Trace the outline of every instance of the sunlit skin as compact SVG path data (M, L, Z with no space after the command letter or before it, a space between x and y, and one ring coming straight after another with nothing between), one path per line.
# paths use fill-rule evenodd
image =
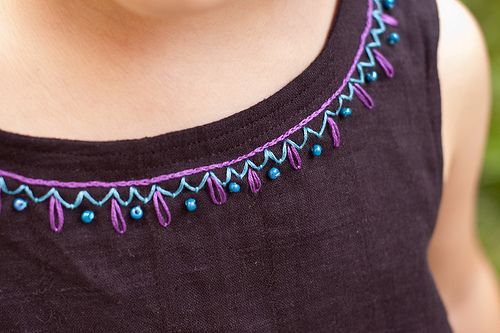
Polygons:
M477 198L478 185L489 124L491 104L491 92L490 71L487 51L483 37L477 23L463 5L454 0L438 0L441 22L441 38L439 43L438 64L441 83L442 109L442 132L445 168L444 189L438 221L429 252L430 265L449 314L450 321L457 332L500 332L500 295L497 279L481 248L476 232Z
M47 0L42 2L34 1L18 1L0 2L0 47L1 51L0 66L4 80L0 80L0 89L7 98L0 99L3 129L35 135L88 140L105 140L139 138L204 124L222 118L249 107L281 88L309 65L321 50L328 33L336 3L331 0L317 0L315 7L301 0L226 0L205 10L187 11L181 13L165 12L161 18L141 15L127 9L122 2L95 0ZM19 101L23 101L23 108L18 108ZM17 110L13 114L4 110Z
M336 5L336 0L98 0L55 0L37 1L7 0L0 3L0 93L0 125L3 130L30 135L95 141L140 138L204 124L223 118L255 104L283 87L311 63L323 47ZM471 15L455 0L438 0L442 27L439 49L439 67L442 97L442 130L444 161L444 192L438 221L429 251L429 262L455 332L500 332L500 306L497 282L479 244L476 234L476 199L488 124L491 99L488 60L482 35Z

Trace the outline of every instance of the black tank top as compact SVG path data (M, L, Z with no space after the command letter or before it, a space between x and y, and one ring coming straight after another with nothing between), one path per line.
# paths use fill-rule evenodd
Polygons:
M0 131L0 326L2 331L96 331L100 332L203 331L445 332L450 330L445 312L429 270L426 253L436 219L442 187L442 164L439 84L436 65L438 18L435 0L341 0L326 46L312 64L280 91L250 108L222 120L194 128L138 140L91 142L36 138Z

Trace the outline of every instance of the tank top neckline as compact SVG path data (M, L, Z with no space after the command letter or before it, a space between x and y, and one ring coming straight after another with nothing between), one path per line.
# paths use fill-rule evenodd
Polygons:
M189 192L197 193L206 188L213 203L218 206L227 203L229 193L240 192L242 182L246 181L248 190L255 194L259 192L263 183L259 174L265 172L268 181L279 179L285 161L294 171L301 170L305 151L309 151L312 158L319 157L323 149L321 142L328 133L334 150L340 146L340 122L352 114L351 106L373 109L376 104L368 92L382 71L389 78L394 78L394 67L382 53L382 38L388 27L398 27L398 20L383 11L392 9L394 1L369 0L361 26L342 25L352 11L347 11L343 1L338 11L337 18L327 45L316 60L297 78L273 96L279 96L292 90L305 91L320 83L319 89L313 89L302 98L292 96L284 101L272 97L247 110L217 122L152 138L105 143L33 138L8 134L12 140L5 145L0 145L0 192L13 198L12 209L23 212L30 202L38 203L49 202L51 229L60 233L64 224L64 209L74 210L89 204L96 207L110 205L112 225L119 234L125 233L128 226L121 209L128 208L133 219L141 219L143 210L141 206L130 207L133 203L152 204L162 227L170 225L171 215L165 198L186 197ZM237 144L236 157L231 157L231 148L236 144L227 138L220 139L221 134L212 136L214 130L231 122L254 117L261 112L260 106L278 102L283 106L276 115L274 109L256 119L251 119L235 130L230 127L228 133L234 132L244 143ZM150 150L149 155L140 151L155 140L165 141L182 134L182 138L193 140L188 134L199 135L197 143L187 142L178 153L171 144L163 151ZM195 153L200 153L202 159L185 161L177 169L165 167L164 160L170 156L173 161L182 160L181 152L186 152L186 158ZM393 32L386 36L385 42L390 46L399 43L399 33ZM187 212L197 210L196 198L188 196L185 202ZM216 139L224 154L222 161L216 159L212 144ZM239 131L255 132L256 147ZM344 28L359 41L354 44L350 38L338 38ZM259 133L260 128L254 125L263 119L270 130ZM130 151L128 156L120 151L102 152L116 146ZM344 53L334 54L331 46L332 40ZM340 69L345 69L345 75L330 77ZM87 215L94 211L84 211L81 220L87 223ZM272 114L271 121L265 118L268 113ZM352 31L359 27L359 34ZM80 145L79 150L70 149ZM16 144L21 146L17 151Z
M147 159L153 155L162 155L161 164L154 163L155 158L151 158L150 168L175 170L177 165L189 164L195 166L200 162L216 162L237 157L242 155L272 138L278 136L299 122L322 104L327 97L341 85L348 71L359 45L359 39L345 40L344 35L345 29L356 30L361 34L366 23L367 1L363 0L348 2L339 0L326 42L321 52L303 72L271 96L244 110L217 121L190 128L139 139L104 141L91 141L45 138L13 133L0 130L0 142L18 155L28 155L50 160L40 164L40 168L51 168L63 158L76 159L80 162L93 161L96 165L104 164L117 159L134 161L138 159ZM116 171L121 174L122 168L118 167ZM109 175L113 179L119 176Z

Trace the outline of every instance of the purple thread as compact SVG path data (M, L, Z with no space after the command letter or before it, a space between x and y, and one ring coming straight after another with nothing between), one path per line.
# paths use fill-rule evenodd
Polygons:
M340 132L338 127L336 123L331 116L327 120L330 126L331 131L331 135L333 143L333 146L336 148L340 147Z
M51 229L55 232L59 232L62 230L64 223L64 215L62 206L59 200L58 200L53 196L51 196L49 204L49 217ZM57 224L56 221L56 213L57 215Z
M158 221L161 226L166 227L170 224L171 220L171 214L167 204L166 203L163 197L159 191L156 191L153 197L154 207L157 215ZM162 214L162 208L165 213L165 215Z
M373 100L370 95L366 92L362 86L356 83L355 85L354 83L354 90L358 99L362 102L365 107L369 109L373 109L375 105Z
M384 13L381 16L382 21L386 24L395 27L399 25L399 24L398 20L392 16Z
M127 226L124 218L122 214L121 208L119 204L116 199L113 198L111 202L111 219L113 226L117 233L122 234L126 233ZM121 223L121 227L120 229L120 225Z
M146 179L111 182L96 181L78 182L68 182L53 180L36 179L23 176L0 169L0 175L14 179L28 185L35 185L51 187L68 188L85 188L96 187L105 188L139 186L146 186L203 172L207 172L215 169L227 167L248 159L262 152L287 138L304 127L310 122L324 112L343 91L357 67L359 61L363 54L366 40L369 36L372 24L373 4L372 0L368 0L367 20L366 25L360 39L360 43L353 62L340 87L322 105L319 109L315 111L296 125L278 137L270 141L248 153L240 156L234 159L219 163L194 168Z
M248 170L248 182L252 193L256 193L260 191L262 184L261 180L257 172L250 168Z
M225 190L219 182L215 179L213 177L209 177L207 180L208 187L210 196L214 204L219 205L221 205L227 202L227 194Z
M294 170L298 170L301 169L302 163L302 161L300 155L295 146L289 144L287 148L287 150L289 162L291 166Z
M373 53L375 56L375 58L384 71L387 76L387 77L392 78L394 77L395 73L394 67L393 66L387 58L384 55L374 48Z

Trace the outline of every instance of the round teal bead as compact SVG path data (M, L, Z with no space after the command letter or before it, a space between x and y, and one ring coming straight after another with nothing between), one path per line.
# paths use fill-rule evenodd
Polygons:
M368 72L365 77L366 81L367 82L369 83L377 81L378 77L378 73L375 71L370 71L372 72Z
M86 210L81 214L81 218L82 222L86 223L86 224L90 223L94 220L95 216L94 212L90 210Z
M132 219L137 220L141 219L142 218L144 214L143 210L141 206L134 206L130 211L130 215Z
M311 154L315 157L319 157L322 153L323 149L321 145L317 144L316 144L312 146L311 150Z
M396 4L396 0L384 0L383 3L383 7L388 10L392 10L395 6Z
M340 116L344 117L348 117L352 115L352 109L350 108L342 108L340 111Z
M192 212L196 211L197 207L197 204L196 199L192 198L188 198L184 203L186 208L188 212Z
M387 39L388 44L390 45L394 45L400 42L400 35L398 33L394 32L392 33L390 33Z
M25 199L21 198L15 198L13 201L13 208L17 211L19 212L24 210L27 208L28 204L28 203Z
M230 182L228 186L229 192L233 193L237 193L240 192L241 188L239 184L235 182Z
M275 167L272 167L272 168L268 170L267 175L269 179L274 180L275 180L280 177L281 174L279 169Z

